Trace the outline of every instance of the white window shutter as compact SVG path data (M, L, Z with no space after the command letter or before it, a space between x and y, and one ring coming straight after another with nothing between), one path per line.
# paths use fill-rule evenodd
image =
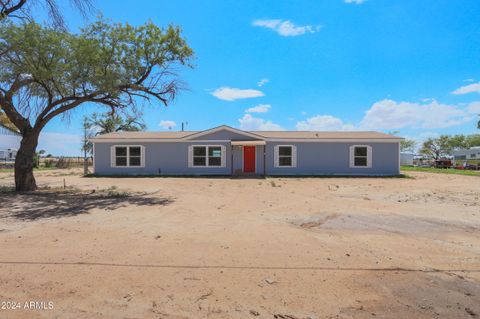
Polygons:
M115 146L111 146L110 148L111 162L111 167L115 167Z
M146 155L146 151L145 153L146 149L145 146L141 146L141 167L143 168L145 167Z
M297 148L294 144L292 147L292 167L297 167Z
M355 166L354 158L354 154L355 146L350 146L349 149L349 164L351 168Z
M372 167L372 148L371 146L367 146L367 167L370 168Z
M188 147L188 167L193 167L193 146L191 145L189 146Z
M277 145L278 146L274 146L274 167L279 167L279 146Z
M221 147L221 167L226 167L226 148L223 144Z

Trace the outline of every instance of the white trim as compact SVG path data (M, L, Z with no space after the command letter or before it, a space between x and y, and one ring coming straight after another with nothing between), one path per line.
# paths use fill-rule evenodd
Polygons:
M113 145L110 147L111 165L112 168L144 168L145 166L145 147L142 145L133 145L128 144L124 145ZM126 147L127 149L126 160L127 158L127 165L125 166L117 166L116 163L116 148L118 147ZM130 163L130 147L139 147L140 149L140 165L138 166L131 166Z
M231 145L234 146L251 146L266 145L266 141L231 141Z
M265 141L270 142L293 142L298 143L309 142L330 143L334 142L339 143L350 143L354 142L363 143L386 143L399 142L404 139L392 139L388 138L370 139L348 139L336 138L324 139L320 138L314 139L294 139L290 138L280 139L271 139L265 138Z
M276 145L274 148L274 167L277 168L293 168L297 167L297 158L296 145ZM290 166L280 165L280 160L279 148L282 147L291 147L291 164Z
M246 136L263 140L265 138L261 136L253 133L252 133L237 129L231 127L226 125L220 125L222 126L214 127L214 128L191 134L184 137L182 139L186 140L190 140L193 138L202 136L224 130Z
M96 151L95 147L95 143L93 141L92 146L92 166L93 174L95 174L96 173L95 168Z
M257 174L257 147L256 145L245 145L241 147L242 151L242 157L241 155L242 161L242 173L247 173L244 170L244 147L246 146L250 147L253 146L255 149L255 171L252 173Z
M372 147L369 145L351 145L349 148L349 167L352 168L372 168L373 165L372 160L373 156ZM355 148L358 147L365 147L367 150L367 155L366 157L367 161L366 166L355 166Z
M203 145L191 144L193 145L189 145L188 160L190 169L191 168L225 168L226 166L226 147L223 145ZM220 147L221 153L221 157L220 155L221 162L220 166L210 166L209 163L208 148L210 148L211 147ZM205 157L206 161L206 165L204 166L200 166L194 165L194 155L193 148L196 147L205 147L206 154Z

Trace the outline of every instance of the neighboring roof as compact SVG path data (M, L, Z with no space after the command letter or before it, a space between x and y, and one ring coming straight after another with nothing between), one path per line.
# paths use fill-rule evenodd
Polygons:
M21 134L17 131L6 126L0 123L0 135L2 132L2 130L5 130L9 132L14 135L20 136Z
M318 139L337 140L374 140L376 139L381 140L388 139L399 140L403 138L397 136L373 131L244 131L226 126L220 126L215 128L203 131L177 131L155 132L116 132L97 136L91 139L94 141L103 141L123 139L134 140L139 139L183 140L187 140L194 137L199 137L205 134L215 132L224 129L241 133L261 139L274 140L280 139L291 140Z

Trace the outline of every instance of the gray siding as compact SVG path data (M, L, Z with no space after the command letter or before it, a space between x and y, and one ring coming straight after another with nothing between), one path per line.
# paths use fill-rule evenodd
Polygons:
M210 133L193 138L193 140L219 140L238 141L260 140L259 139L261 138L254 138L241 134L240 134L226 130L221 130L216 132Z
M133 174L191 175L229 175L237 169L242 169L243 156L241 147L233 147L233 157L230 142L213 142L215 140L224 140L228 132L217 132L199 138L199 141L171 143L159 142L137 143L95 143L94 161L96 174ZM399 148L397 142L381 143L367 143L363 142L355 143L309 142L292 143L288 142L272 143L267 141L265 162L267 175L399 175ZM188 168L188 145L224 145L226 149L225 159L227 167ZM110 166L110 149L111 145L145 145L145 168L116 168ZM372 146L372 168L349 168L349 146L358 144ZM274 168L274 145L295 145L297 149L297 167L289 168ZM256 146L256 174L264 174L263 146ZM244 135L237 139L247 140ZM211 142L205 142L208 138Z
M231 169L230 142L224 142L223 143L217 142L207 143L203 142L181 143L160 143L150 142L148 143L95 143L95 154L94 158L95 164L95 174L110 175L110 174L155 175L231 175ZM224 145L226 148L226 167L188 167L188 145ZM142 168L138 167L111 167L110 154L110 147L113 145L141 145L145 146L145 167Z
M295 143L282 142L278 143L267 143L266 159L267 175L399 175L399 143L367 143L363 142L355 143L305 142ZM349 149L351 145L370 145L372 148L372 168L350 168L349 158ZM295 145L297 149L297 167L282 168L274 167L274 147L277 145Z

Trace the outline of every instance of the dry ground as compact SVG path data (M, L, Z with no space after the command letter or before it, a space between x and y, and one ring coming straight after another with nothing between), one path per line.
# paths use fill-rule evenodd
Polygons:
M82 178L71 171L44 171L36 174L41 187L52 187L33 194L0 193L0 301L36 301L53 302L53 310L0 310L0 318L342 318L480 318L480 178L476 177L409 172L413 178L279 178L258 179L172 178ZM1 173L0 185L12 185L12 173ZM60 192L52 188L63 186L64 180L69 190Z

